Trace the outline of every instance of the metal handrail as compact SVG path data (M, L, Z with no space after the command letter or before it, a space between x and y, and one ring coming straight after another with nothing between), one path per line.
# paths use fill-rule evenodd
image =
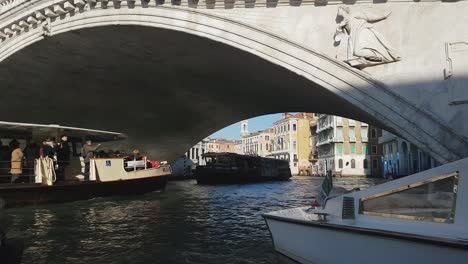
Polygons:
M36 170L35 165L38 159L30 160L24 158L20 161L12 161L0 160L0 172L4 170L9 172L5 174L0 173L0 178L0 179L11 178L15 175L10 173L11 167L11 163L20 163L24 165L25 164L29 162L34 162L34 167L22 166L20 168L22 171L22 173L18 174L19 178L23 177L27 177L28 178L28 182L30 183L34 182L34 178L36 177L35 168ZM58 161L54 159L54 164L59 164L63 162L70 162L69 160L67 161ZM13 184L13 182L2 182L1 184ZM8 166L1 166L3 164L8 164ZM34 172L32 174L27 172L32 172L30 171ZM56 169L54 168L54 170L58 170Z

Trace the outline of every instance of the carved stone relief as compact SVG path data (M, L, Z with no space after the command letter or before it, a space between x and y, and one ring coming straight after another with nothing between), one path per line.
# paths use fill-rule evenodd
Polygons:
M46 36L51 36L52 30L50 18L48 18L42 23L43 35Z
M399 54L395 51L384 37L374 28L373 23L381 21L389 17L392 12L388 12L384 15L377 15L359 10L353 10L348 6L339 6L337 16L337 28L334 37L335 43L338 47L337 58L347 63L353 67L360 68L386 63L395 62L401 59Z

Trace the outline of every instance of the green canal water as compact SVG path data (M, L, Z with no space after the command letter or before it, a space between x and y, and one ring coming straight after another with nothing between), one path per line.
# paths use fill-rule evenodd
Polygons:
M5 212L12 223L9 229L9 236L21 236L27 242L22 263L56 264L69 263L146 263L201 263L205 264L216 263L295 263L274 252L268 230L261 215L270 211L310 204L312 196L317 194L322 178L294 177L289 181L239 185L208 186L198 185L193 180L169 182L165 192L155 192L140 196L103 198L64 204L10 209ZM335 179L335 185L350 189L357 187L365 188L376 183L374 179Z

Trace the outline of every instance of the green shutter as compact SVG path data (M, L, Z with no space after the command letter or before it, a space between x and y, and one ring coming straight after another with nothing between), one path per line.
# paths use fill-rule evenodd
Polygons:
M355 153L355 146L356 145L352 144L350 146L350 153Z
M339 154L343 153L343 145L342 144L338 144L337 146L337 150Z
M362 147L362 152L363 154L367 154L367 144L363 144Z

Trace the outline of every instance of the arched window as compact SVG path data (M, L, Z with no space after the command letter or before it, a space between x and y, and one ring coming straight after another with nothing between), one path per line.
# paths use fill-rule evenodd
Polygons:
M355 168L356 167L355 160L356 159L351 159L351 168Z
M343 168L343 160L341 159L339 159L338 164L338 166L340 169Z
M366 169L368 168L368 161L369 160L365 159L363 161L363 168Z

